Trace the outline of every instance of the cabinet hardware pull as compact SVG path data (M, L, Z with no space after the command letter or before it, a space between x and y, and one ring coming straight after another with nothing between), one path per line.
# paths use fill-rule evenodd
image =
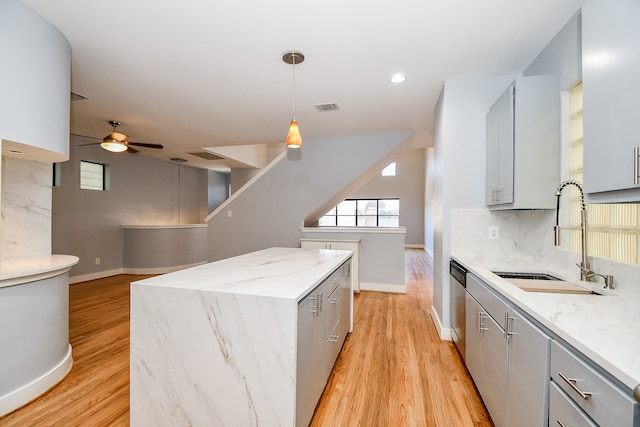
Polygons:
M507 339L512 336L517 335L517 334L509 329L512 327L512 321L510 324L510 320L514 320L517 318L511 317L510 317L508 312L505 312L505 325L504 338Z
M592 393L590 392L584 392L576 385L577 379L571 378L566 377L565 375L560 372L558 374L575 392L579 394L582 399L587 400L591 397Z
M330 342L337 342L339 338L339 336L338 335L334 335L332 334L328 340Z
M337 304L339 301L338 299L332 298L333 299L329 299L329 302L333 304Z
M634 147L634 163L633 161L634 169L634 179L633 183L637 185L638 184L640 183L640 164L639 166L640 159L639 161L640 153L640 147Z
M567 427L566 424L565 424L559 419L557 419L557 424L561 426L562 427Z

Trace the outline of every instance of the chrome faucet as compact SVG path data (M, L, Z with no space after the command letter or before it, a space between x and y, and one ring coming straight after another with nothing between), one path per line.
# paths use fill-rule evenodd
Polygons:
M560 246L561 229L559 225L560 197L563 189L567 186L571 185L576 187L580 191L581 214L581 263L576 265L580 268L580 280L589 281L596 277L603 277L605 288L609 289L613 289L613 276L599 274L591 271L590 265L587 253L587 233L586 206L584 202L584 193L581 185L578 181L572 180L568 180L561 183L556 190L557 201L556 212L556 224L554 227L554 242L555 246Z

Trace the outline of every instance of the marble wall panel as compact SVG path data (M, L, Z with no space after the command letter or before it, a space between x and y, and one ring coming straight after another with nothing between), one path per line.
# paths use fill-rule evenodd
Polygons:
M0 199L1 226L1 246L0 259L18 259L45 256L51 255L51 214L52 192L52 165L47 163L2 156L2 174L0 181L2 193Z

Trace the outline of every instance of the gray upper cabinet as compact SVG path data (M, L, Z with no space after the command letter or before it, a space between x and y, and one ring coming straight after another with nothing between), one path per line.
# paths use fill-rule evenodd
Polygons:
M487 137L486 204L493 209L555 209L555 191L560 179L560 95L558 75L542 75L522 77L515 80L490 109L487 116Z
M640 62L640 4L637 0L585 0L582 9L583 114L584 128L584 188L590 202L617 202L640 201L640 185L638 181L638 148L640 144L640 74L638 70Z

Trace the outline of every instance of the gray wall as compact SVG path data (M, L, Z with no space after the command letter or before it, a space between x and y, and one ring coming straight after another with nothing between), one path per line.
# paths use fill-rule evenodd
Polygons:
M394 150L405 151L412 141L410 132L396 132L396 133L315 139L306 140L301 150L289 150L286 155L273 162L251 181L218 208L208 220L209 230L209 262L273 246L299 247L299 229L303 221L313 222L327 210L327 205L334 204L341 200L375 175L399 153Z
M117 274L123 267L123 236L122 225L151 225L201 223L207 212L207 171L139 155L110 153L95 145L77 147L72 139L70 160L61 164L61 186L53 188L52 205L52 245L53 253L77 255L81 260L70 272L70 277ZM80 190L79 185L79 168L80 160L109 164L110 185L108 191ZM100 265L96 265L95 258L100 258Z
M397 160L397 173L395 177L383 176L379 173L367 183L348 196L348 198L400 198L400 225L406 227L405 245L424 246L425 184L424 178L425 174L425 148L413 149Z
M208 171L208 212L212 212L214 210L230 196L230 174L213 171Z

